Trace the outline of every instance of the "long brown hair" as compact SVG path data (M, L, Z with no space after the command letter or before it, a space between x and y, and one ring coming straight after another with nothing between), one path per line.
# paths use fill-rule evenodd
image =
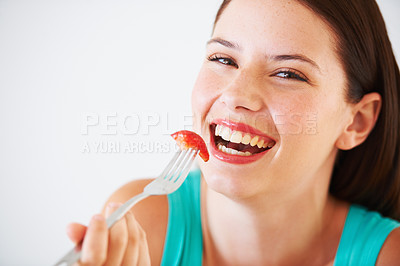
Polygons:
M399 68L396 61L387 32L384 20L377 4L374 0L297 0L322 18L332 29L336 33L337 41L337 52L347 75L347 100L354 103L359 102L366 93L377 92L382 96L382 107L376 125L364 143L348 151L339 151L330 184L330 193L337 198L353 203L363 205L371 210L375 210L389 217L400 220L400 159L399 155L400 147L400 79ZM219 9L215 20L214 27L225 9L232 0L224 0Z

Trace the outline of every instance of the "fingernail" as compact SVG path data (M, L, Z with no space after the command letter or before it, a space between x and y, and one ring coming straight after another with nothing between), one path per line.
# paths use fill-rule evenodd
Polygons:
M100 214L95 215L93 216L93 220L102 221L104 220L104 217Z
M108 204L108 208L116 208L121 206L123 204L115 202L111 202Z

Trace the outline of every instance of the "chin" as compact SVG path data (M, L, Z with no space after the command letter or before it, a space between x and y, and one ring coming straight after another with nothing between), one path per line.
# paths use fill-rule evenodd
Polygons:
M224 169L217 170L213 167L218 167L218 164L221 164L219 160L215 158L210 158L210 161L206 163L202 162L199 165L204 179L206 183L208 188L218 193L222 194L231 199L242 199L249 198L261 192L261 189L266 180L259 180L264 175L254 173L254 169L246 175L246 171L235 169L233 169L237 167L221 167Z

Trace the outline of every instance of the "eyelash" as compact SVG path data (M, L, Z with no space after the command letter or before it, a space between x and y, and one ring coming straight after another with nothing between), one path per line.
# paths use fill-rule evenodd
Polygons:
M308 78L303 74L302 73L292 69L287 68L289 69L280 70L274 73L273 76L276 76L283 79L294 79L303 82L309 82ZM224 65L231 66L238 68L238 66L235 61L231 58L230 57L226 57L216 54L215 54L208 57L206 59L212 62L216 62L220 63Z
M309 82L308 78L303 74L302 73L292 69L283 69L285 70L280 70L273 74L274 75L279 77L283 79L295 79L302 82Z
M216 61L224 65L232 66L236 68L238 68L238 66L235 61L231 58L222 56L215 54L210 56L206 59L212 62ZM224 61L226 62L221 62Z

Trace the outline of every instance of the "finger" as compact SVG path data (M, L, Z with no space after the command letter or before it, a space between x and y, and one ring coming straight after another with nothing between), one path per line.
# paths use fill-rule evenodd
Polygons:
M136 262L138 262L139 248L139 235L138 224L135 219L133 214L130 210L125 216L128 230L128 242L123 261L122 265L130 266L139 265L141 265Z
M76 244L80 243L83 239L85 235L87 228L87 227L81 224L75 223L71 223L67 226L66 230L67 234L71 241L72 241Z
M128 241L128 231L126 221L124 217L118 221L111 227L109 235L108 251L107 255L107 259L105 265L108 266L120 265L124 257L124 256ZM110 203L107 207L106 212L107 217L123 204L117 203Z
M142 228L138 222L137 225L138 225L140 234L139 235L140 240L139 241L139 259L137 265L151 265L150 257L147 239L145 231Z
M103 265L106 259L108 244L108 232L104 217L100 214L93 216L93 217L87 229L85 237L83 243L82 248L81 265Z

